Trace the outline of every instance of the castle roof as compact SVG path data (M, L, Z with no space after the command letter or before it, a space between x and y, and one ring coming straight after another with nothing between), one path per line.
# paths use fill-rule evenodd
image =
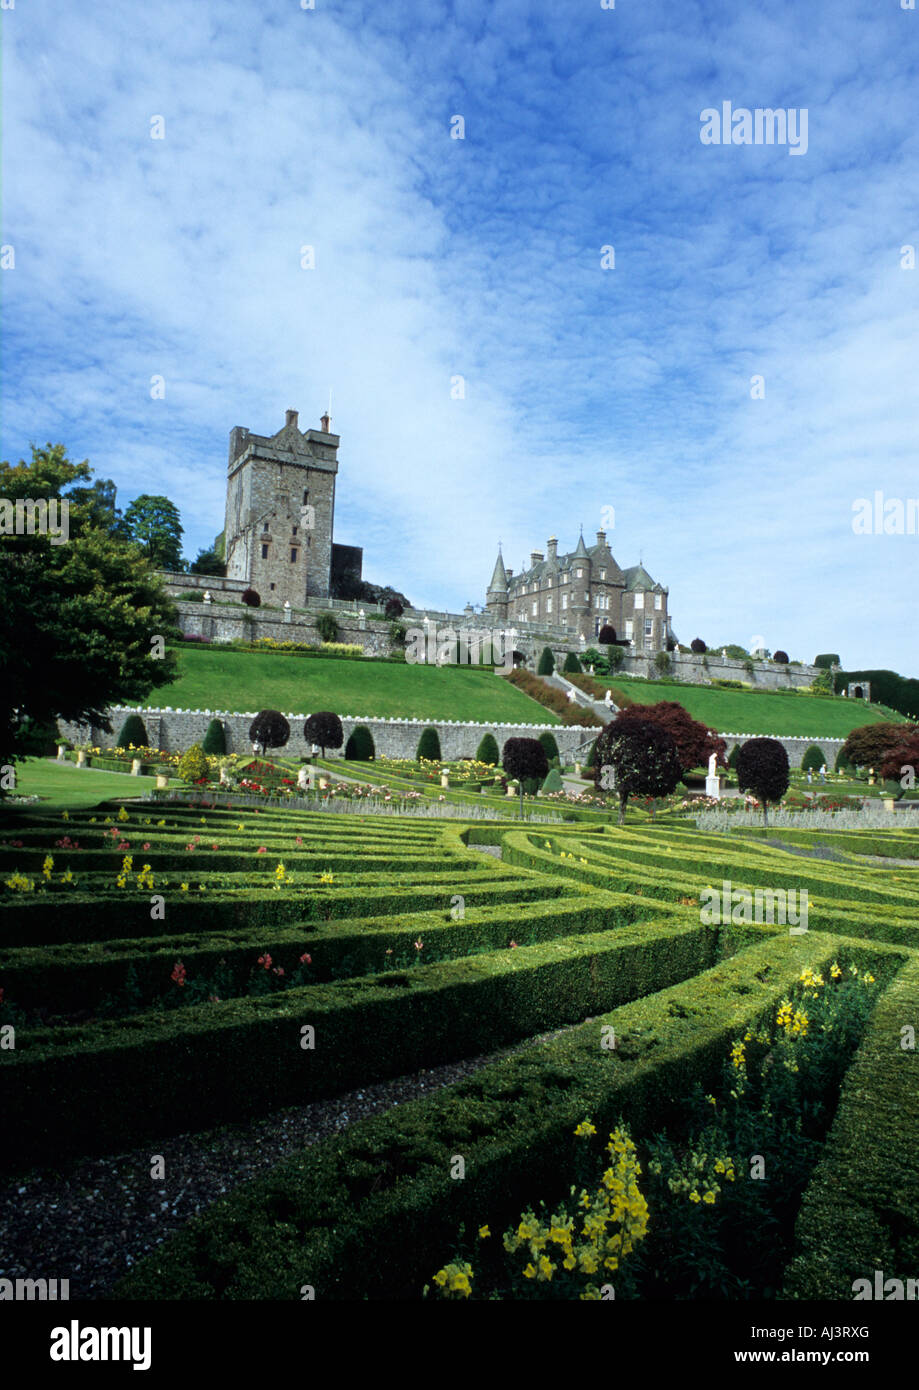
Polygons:
M627 591L650 590L662 592L662 587L654 581L643 566L640 564L623 570Z
M488 592L507 592L507 576L502 555L499 551Z

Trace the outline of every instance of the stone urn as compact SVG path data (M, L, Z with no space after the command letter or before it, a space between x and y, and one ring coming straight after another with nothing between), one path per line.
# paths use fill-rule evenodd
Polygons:
M447 770L442 770L441 777L441 785L443 789L449 789L449 774Z
M84 750L77 750L77 767L84 767L87 765L86 758L86 754Z
M141 768L142 764L140 759L134 758L136 759L132 759L131 768L131 776L139 776L141 773Z
M158 773L156 776L156 789L166 789L168 785L168 776Z

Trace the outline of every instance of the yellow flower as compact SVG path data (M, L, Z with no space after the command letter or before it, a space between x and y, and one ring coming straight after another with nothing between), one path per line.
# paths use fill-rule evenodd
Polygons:
M320 875L320 884L330 884L334 882L332 871L327 870Z
M869 973L867 973L862 977L863 983L870 985L875 982L875 977Z
M539 1260L539 1281L548 1281L552 1279L555 1268L554 1264L549 1260L547 1256L542 1255Z
M42 872L46 881L50 881L54 863L53 857L48 853L43 861Z
M489 1238L491 1234L488 1224L485 1224L479 1228L479 1238L484 1239Z
M128 813L125 807L121 805L118 815L117 820L124 822L129 819Z
M695 1189L690 1192L689 1197L690 1201L694 1203L699 1203L701 1199L699 1193Z
M523 1272L523 1276L528 1279L532 1279L536 1277L536 1270L532 1263L528 1263Z
M837 979L841 977L842 971L835 960L830 968L830 974L833 979Z
M573 1133L579 1137L587 1137L597 1134L596 1128L589 1120L585 1119L577 1127Z
M189 891L189 887L188 883L180 883L180 891L185 892Z
M706 1204L711 1205L715 1203L715 1192L709 1191L703 1195L702 1201Z

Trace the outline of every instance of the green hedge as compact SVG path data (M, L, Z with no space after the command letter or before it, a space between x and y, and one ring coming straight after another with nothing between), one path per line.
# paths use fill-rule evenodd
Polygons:
M267 1178L250 1182L219 1202L142 1261L113 1291L117 1298L186 1299L297 1299L308 1283L318 1299L416 1298L453 1249L460 1222L471 1231L487 1220L495 1233L515 1220L526 1205L567 1189L575 1159L574 1127L588 1114L600 1130L625 1118L636 1129L655 1129L696 1082L713 1085L734 1036L758 1022L795 983L803 967L826 968L841 945L833 938L804 937L766 942L694 978L590 1021L539 1047L528 1048L430 1096L357 1123L278 1165ZM599 1045L604 1024L614 1027L619 1046L606 1052ZM465 1180L450 1177L455 1155L465 1158Z
M919 1270L919 1052L901 1047L903 1026L919 1027L919 956L912 955L878 1001L867 1032L843 1083L838 1110L821 1158L805 1194L796 1225L796 1254L787 1271L784 1298L852 1300L854 1280L868 1278L873 1288L875 1271L882 1271L884 1278L917 1279Z
M647 923L521 947L334 985L316 985L267 996L56 1030L23 1030L4 1064L4 1141L0 1162L8 1167L124 1148L145 1138L242 1119L288 1104L302 1104L377 1080L483 1052L548 1028L557 1028L693 974L711 962L716 934L701 928ZM301 1025L316 1027L316 1050L301 1049Z

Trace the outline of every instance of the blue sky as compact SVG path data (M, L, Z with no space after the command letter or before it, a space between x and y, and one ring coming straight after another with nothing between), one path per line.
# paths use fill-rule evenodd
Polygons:
M4 271L2 457L27 456L29 443L59 442L118 484L120 505L142 492L167 493L181 508L189 557L222 528L228 430L238 424L272 434L290 407L315 426L332 389L333 429L341 435L335 538L365 547L364 577L403 589L414 602L455 610L483 599L499 540L515 569L553 533L567 551L614 507L611 549L623 567L639 560L666 586L680 640L765 642L802 659L837 650L847 666L885 666L917 675L914 616L919 536L853 534L857 497L916 498L918 270L902 269L901 246L919 244L919 12L889 1L746 4L600 0L349 3L289 0L160 0L156 5L21 3L3 14L3 228L16 268ZM807 154L779 145L703 145L700 113L722 104L808 110ZM316 269L301 269L301 246L315 246ZM602 246L615 247L615 269L601 269ZM149 138L154 115L165 118L165 139ZM153 376L165 378L165 399L150 399ZM465 139L449 138L454 115L465 119ZM764 376L765 397L751 398L753 374ZM465 378L465 400L450 398L455 376Z

